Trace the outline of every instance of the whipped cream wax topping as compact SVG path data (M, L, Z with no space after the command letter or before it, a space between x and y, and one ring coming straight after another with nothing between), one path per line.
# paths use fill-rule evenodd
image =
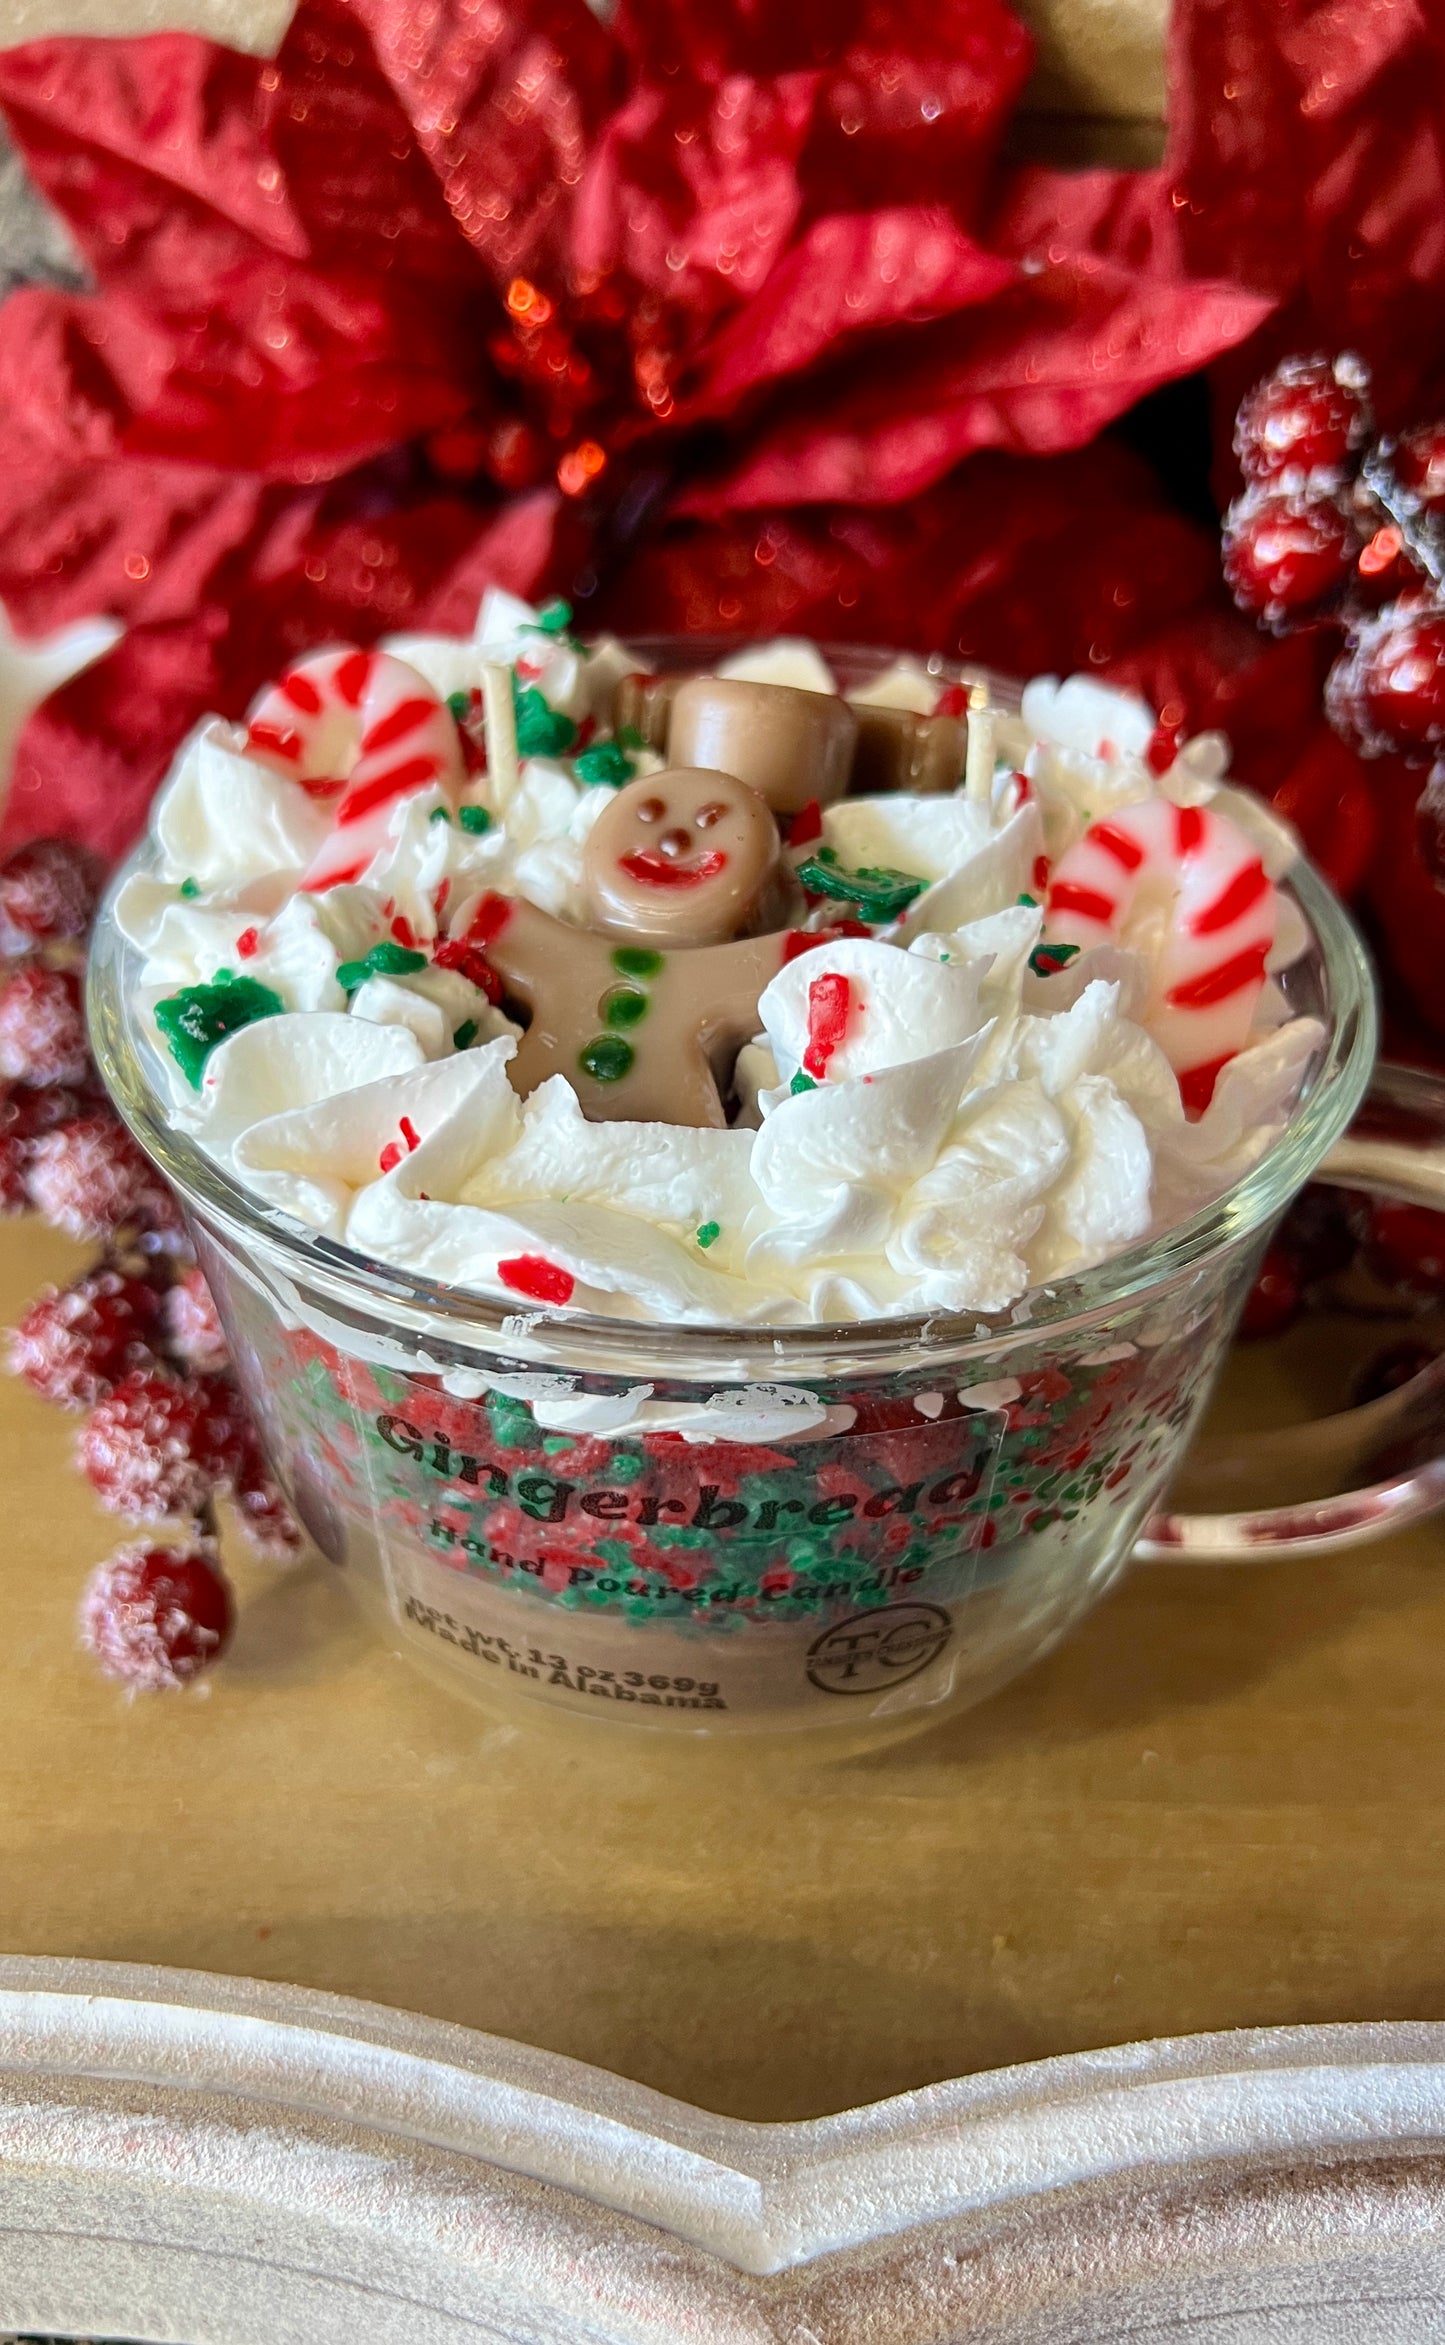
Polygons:
M1226 745L1208 735L1162 756L1153 712L1087 678L1034 680L1018 714L965 708L920 662L902 661L854 697L905 735L945 703L968 747L951 790L841 798L790 818L787 933L716 953L757 953L760 971L751 1037L717 1085L730 1124L649 1122L587 1108L615 1062L592 1046L595 1075L550 1073L523 1097L514 1084L518 1003L487 961L486 941L515 904L546 914L563 961L568 931L597 936L588 888L587 839L620 791L663 771L663 754L611 733L614 687L637 665L618 644L583 648L560 617L490 593L472 639L395 637L381 648L417 679L388 677L395 755L373 739L331 789L306 766L316 713L267 694L262 737L212 719L187 742L155 807L152 864L122 889L116 917L142 957L138 1002L167 1075L172 1118L259 1198L322 1234L423 1276L495 1296L664 1323L800 1323L946 1310L1005 1313L1034 1286L1082 1270L1187 1215L1242 1177L1283 1131L1322 1036L1313 1021L1291 1017L1272 978L1308 941L1292 901L1274 889L1294 850L1274 816L1220 789ZM1175 807L1188 851L1225 856L1211 914L1224 942L1185 971L1200 1000L1197 1039L1161 1049L1160 970L1172 969L1174 884L1152 847L1155 806ZM645 1049L651 965L666 957L614 937L619 971L596 1042ZM724 663L729 680L836 696L834 677L814 645L777 642ZM1254 953L1243 1029L1215 1052L1209 994ZM344 657L308 669L326 688L327 757L346 733ZM440 703L458 738L430 776L407 770L405 731L434 744ZM347 869L342 784L359 808L362 869ZM1108 872L1113 853L1116 894L1067 876Z

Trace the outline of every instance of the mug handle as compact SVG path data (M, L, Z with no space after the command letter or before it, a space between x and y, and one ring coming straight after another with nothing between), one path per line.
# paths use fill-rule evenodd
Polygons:
M1445 1505L1445 1359L1443 1355L1397 1390L1343 1412L1279 1432L1241 1437L1232 1452L1302 1491L1287 1502L1259 1510L1211 1513L1163 1511L1150 1519L1135 1549L1135 1560L1182 1563L1255 1562L1333 1554L1419 1522ZM1445 1213L1445 1080L1421 1070L1381 1063L1358 1118L1315 1175L1314 1180ZM1315 1475L1320 1495L1306 1495Z

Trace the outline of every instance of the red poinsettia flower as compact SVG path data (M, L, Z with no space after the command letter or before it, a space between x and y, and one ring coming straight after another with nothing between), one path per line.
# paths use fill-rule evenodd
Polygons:
M1146 465L1097 436L1152 389L1212 364L1228 402L1278 347L1350 341L1370 358L1387 418L1445 372L1445 247L1438 31L1415 0L1396 0L1345 33L1310 0L1179 0L1169 152L1155 171L1044 171L999 159L1030 64L1029 40L1001 0L627 0L606 27L578 0L302 0L277 57L256 60L186 35L35 42L0 55L0 100L34 181L71 227L94 287L25 286L0 307L0 388L10 432L0 498L0 598L35 631L100 608L126 621L124 643L31 720L6 821L10 837L67 827L120 847L184 729L208 706L239 712L263 678L304 644L419 624L468 625L486 583L569 592L590 620L914 638L1018 668L1089 663L1177 701L1190 722L1232 714L1251 777L1276 787L1298 766L1318 723L1299 672L1226 613L1210 533L1172 511ZM1335 844L1344 877L1362 861L1362 825L1345 823ZM1303 726L1281 739L1275 705L1302 708Z

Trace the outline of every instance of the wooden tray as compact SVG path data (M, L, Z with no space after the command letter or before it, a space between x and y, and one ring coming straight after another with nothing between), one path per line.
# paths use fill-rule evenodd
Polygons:
M1246 1568L1141 1567L1052 1659L981 1710L912 1745L837 1764L708 1749L672 1753L625 1732L578 1741L495 1723L424 1681L370 1637L318 1563L284 1575L244 1565L238 1642L208 1691L129 1704L74 1648L73 1616L84 1572L118 1537L67 1465L71 1421L0 1379L6 1534L0 1545L0 1950L176 1965L357 1995L582 2059L701 2107L755 2120L806 2119L943 2079L1139 2038L1240 2026L1442 2016L1445 1856L1445 1533L1439 1523L1337 1560ZM0 1226L0 1321L13 1318L43 1276L69 1276L81 1257L32 1222ZM1252 1415L1270 1399L1257 1354L1243 1388Z

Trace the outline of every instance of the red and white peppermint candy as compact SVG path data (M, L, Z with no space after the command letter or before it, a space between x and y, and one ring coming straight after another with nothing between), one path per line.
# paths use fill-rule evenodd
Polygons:
M438 783L454 802L465 774L458 732L450 713L417 670L388 653L344 647L308 657L262 693L248 720L247 753L320 798L335 799L332 830L300 884L312 892L359 878L385 842L396 801Z
M1046 905L1044 945L1070 944L1081 948L1107 943L1140 946L1154 959L1154 977L1144 1022L1178 1074L1186 1107L1206 1106L1220 1069L1248 1040L1276 927L1279 899L1252 842L1234 823L1213 808L1179 807L1162 799L1129 806L1096 823L1055 865Z

